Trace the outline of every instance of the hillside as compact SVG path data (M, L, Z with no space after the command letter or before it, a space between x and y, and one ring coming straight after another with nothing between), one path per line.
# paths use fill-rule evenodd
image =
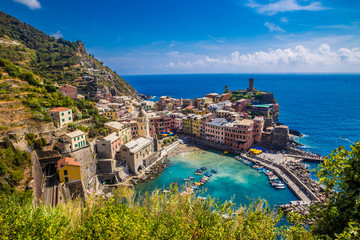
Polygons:
M112 95L125 95L140 98L139 94L123 79L109 68L105 66L91 55L87 53L84 45L81 41L73 42L62 39L56 39L27 24L22 22L15 18L0 11L0 58L6 59L26 70L33 72L45 84L56 83L60 85L67 83L76 86L81 94L91 98L95 98L97 93L112 93Z

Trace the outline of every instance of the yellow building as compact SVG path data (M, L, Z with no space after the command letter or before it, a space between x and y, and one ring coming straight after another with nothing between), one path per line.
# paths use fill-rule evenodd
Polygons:
M201 122L202 116L200 115L196 115L192 117L192 134L196 136L196 137L200 137L201 135Z
M193 109L192 111L194 114L203 116L207 114L208 113L207 109L203 108L204 109Z
M191 134L192 132L192 115L189 115L185 117L182 120L182 129L183 133L187 134Z
M60 182L68 182L81 180L81 176L80 163L75 161L73 158L65 157L64 157L57 162L57 173L59 177Z
M119 119L118 118L117 112L114 110L108 110L106 111L105 111L103 115L110 119L115 120Z

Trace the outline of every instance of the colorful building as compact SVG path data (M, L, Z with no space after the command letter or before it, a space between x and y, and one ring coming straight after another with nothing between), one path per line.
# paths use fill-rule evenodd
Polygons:
M48 111L49 115L51 116L54 121L58 123L60 127L62 127L68 124L73 122L73 118L72 111L70 108L58 107L59 108L55 108Z
M121 136L119 132L114 132L110 134L102 139L97 141L96 144L97 153L99 154L99 157L104 159L106 158L110 158L114 159L115 157L116 152L119 151L120 148L122 144L122 140Z
M224 135L226 125L229 121L223 118L216 118L213 120L205 124L205 128L206 140L211 141L217 143L223 144L225 140L225 133Z
M73 158L65 157L64 157L57 162L57 173L59 177L59 181L63 183L75 181L79 181L81 180L81 176L80 163L75 161Z
M59 87L60 91L66 96L71 97L69 98L76 99L77 97L77 87L66 84L64 85Z
M65 149L67 150L74 151L85 146L86 146L86 142L85 133L80 130L77 130L63 135L59 138L64 142Z

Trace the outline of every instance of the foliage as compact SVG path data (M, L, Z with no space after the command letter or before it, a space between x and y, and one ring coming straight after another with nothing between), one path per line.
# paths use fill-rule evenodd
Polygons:
M14 148L9 144L4 149L0 149L0 193L3 192L9 193L14 191L15 187L19 185L19 182L24 178L22 173L26 167L30 166L30 156L27 152L23 152Z
M41 137L42 138L39 138L35 140L34 141L34 149L42 150L43 148L47 143L46 139L45 139Z
M326 157L323 163L318 170L317 176L319 177L321 183L326 186L326 189L329 199L326 203L320 203L314 206L312 210L313 217L316 221L312 228L314 233L326 235L333 237L339 234L344 237L348 234L353 234L356 228L357 234L359 234L360 215L360 142L357 142L355 145L351 146L351 151L347 150L342 146L333 151L330 155Z
M120 188L113 192L114 197L107 200L100 198L89 198L85 203L77 200L71 201L66 205L60 205L53 209L40 204L37 208L33 207L31 199L20 194L0 195L0 233L3 239L17 239L21 238L34 239L286 239L308 239L312 239L311 233L305 231L301 234L296 234L299 229L281 228L275 227L281 216L277 214L261 201L257 201L250 205L238 208L230 201L220 205L213 199L204 200L188 195L181 195L175 187L171 189L172 193L166 195L157 191L136 201L132 190L125 188Z
M0 57L13 63L13 65L7 65L5 72L10 72L9 76L19 77L20 73L14 68L14 64L24 67L29 74L22 76L27 79L31 85L38 85L39 82L31 75L33 73L43 79L45 84L49 86L55 81L61 84L72 82L76 79L79 80L84 74L84 68L79 66L79 62L84 58L90 63L92 68L104 70L112 75L112 81L104 77L101 82L126 95L136 93L136 91L125 81L101 62L87 54L84 46L81 41L74 42L62 39L56 39L27 24L22 22L15 18L0 11L0 37L6 40L12 41L14 40L21 45L7 44L9 45L0 45ZM84 92L88 92L88 86L93 85L83 78L78 85L79 89ZM55 92L51 86L48 90L50 92Z

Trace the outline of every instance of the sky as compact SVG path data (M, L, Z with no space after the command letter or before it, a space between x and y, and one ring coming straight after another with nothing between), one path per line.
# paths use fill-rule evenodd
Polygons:
M85 43L86 50L121 75L164 74L205 73L360 73L360 0L198 0L106 0L102 1L86 0L0 0L0 10L51 35L73 41L80 40Z

